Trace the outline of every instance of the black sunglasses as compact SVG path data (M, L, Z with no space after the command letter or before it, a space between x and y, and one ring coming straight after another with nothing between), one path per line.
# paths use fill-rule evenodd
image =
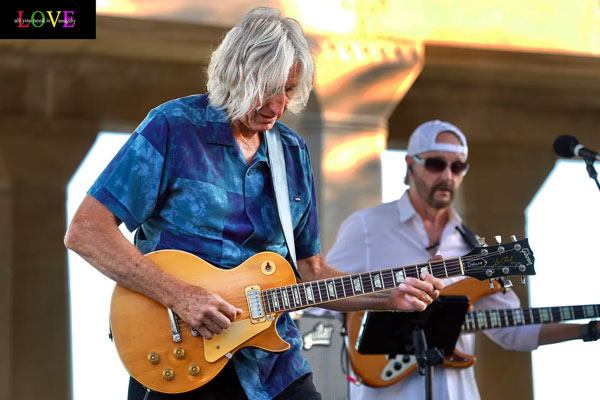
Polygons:
M443 171L449 166L452 173L457 175L460 174L465 175L470 165L466 162L459 161L455 161L451 163L448 163L444 160L439 158L431 157L423 159L418 156L413 156L415 161L420 164L424 164L425 169L431 172L438 173Z

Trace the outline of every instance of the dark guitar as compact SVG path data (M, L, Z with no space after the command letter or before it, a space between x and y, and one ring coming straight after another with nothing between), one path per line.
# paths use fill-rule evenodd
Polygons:
M471 311L467 312L461 331L466 332L472 332L496 328L503 328L534 324L542 324L580 319L600 317L600 304L534 308L499 309ZM366 313L360 312L347 313L346 325L348 336L347 353L354 372L366 385L376 387L388 386L400 381L417 369L417 364L414 355L398 355L393 358L389 358L384 355L369 355L358 353L355 347L359 334L359 330ZM442 290L442 295L468 295L471 305L481 297L497 291L501 286L496 282L492 292L487 284L476 280L468 278L448 286ZM476 357L456 351L444 358L443 365L456 368L467 368L474 364Z
M120 359L129 373L143 385L155 391L167 393L179 393L189 391L204 385L218 374L237 350L251 345L271 352L281 352L289 349L289 344L280 337L275 329L278 317L284 312L395 288L408 277L418 278L422 270L438 277L469 276L482 280L510 275L534 275L534 257L526 239L512 243L476 249L461 257L307 282L297 283L292 268L284 258L275 253L267 252L256 254L234 269L228 270L217 268L190 253L174 250L162 250L146 255L160 268L190 284L203 287L218 294L244 312L227 330L207 341L170 310L153 300L117 284L112 295L110 320L113 337Z

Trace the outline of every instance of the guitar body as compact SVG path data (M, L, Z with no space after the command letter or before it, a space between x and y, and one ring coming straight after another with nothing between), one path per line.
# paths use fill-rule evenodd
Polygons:
M174 342L168 310L156 301L117 284L112 295L110 313L110 321L113 338L121 360L130 375L145 386L155 391L167 393L178 393L190 391L204 385L219 373L236 351L244 347L251 346L274 352L286 351L290 346L276 332L276 322L281 313L268 314L261 320L251 319L245 291L250 286L258 286L261 290L295 284L296 280L292 268L284 258L275 253L267 252L256 254L234 269L227 270L218 268L191 254L175 250L161 250L146 255L157 265L166 272L192 285L200 286L219 295L243 311L242 315L227 329L209 341L195 335L185 321L179 321L180 341Z
M364 312L352 312L346 314L347 344L347 354L353 370L358 377L368 386L376 387L389 386L401 380L418 368L414 355L398 355L393 358L389 358L384 355L374 355L360 354L355 348ZM494 289L490 290L488 282L470 278L466 278L446 287L441 291L441 295L467 295L471 306L475 302L482 297L497 292L500 288L500 284L494 280ZM467 368L474 364L475 360L474 356L461 353L455 350L454 354L445 357L443 365L456 368Z

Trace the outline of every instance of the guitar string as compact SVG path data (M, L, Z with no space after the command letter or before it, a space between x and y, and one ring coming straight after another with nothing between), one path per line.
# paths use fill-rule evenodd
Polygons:
M573 305L542 307L534 308L529 307L508 309L486 310L468 311L465 317L464 330L469 331L477 330L483 326L490 326L495 327L491 320L493 314L500 324L496 327L509 327L513 326L555 322L558 321L567 321L581 319L595 318L600 316L600 304L589 304L585 305ZM186 328L191 326L186 322L181 320L177 326ZM483 314L485 319L484 323L480 321L478 317ZM544 313L550 314L552 318L548 320ZM527 323L519 323L517 319L521 319ZM238 320L244 319L242 314ZM564 313L565 308L570 310ZM520 317L515 314L521 314Z
M396 270L403 270L406 276L416 278L417 276L417 269L429 268L434 276L444 277L446 270L449 276L461 275L462 270L460 261L467 262L475 259L479 259L483 256L488 257L515 251L513 248L500 253L499 251L491 252L485 255L469 255L458 258L448 259L416 264L412 266L395 267L378 271L363 272L361 273L296 284L289 285L277 288L265 289L261 291L261 296L264 304L266 296L269 303L268 295L272 293L277 296L276 290L281 290L294 287L303 286L305 287L304 293L298 290L298 295L300 299L300 307L294 298L295 307L288 307L272 306L280 311L289 310L331 302L339 299L331 300L330 296L323 302L322 295L319 283L322 282L326 290L328 279L336 285L336 294L338 291L338 287L337 283L341 283L341 287L344 293L348 292L354 294L351 296L345 296L340 299L370 294L374 292L394 289L395 287L376 289L371 285L372 274L379 272L382 276L388 274L387 279L395 280L392 276ZM242 309L242 316L246 313L250 314L247 305L247 296L245 294L223 298L234 307ZM316 284L321 301L311 301L307 298L306 291L306 285L312 289L312 284ZM363 286L363 293L356 293L353 287L353 280L357 278L360 279ZM366 285L363 278L367 278ZM385 277L383 277L385 286Z
M460 266L460 262L458 258L454 259L446 259L438 261L416 264L412 266L397 267L376 271L365 272L320 280L313 281L284 286L279 288L281 289L289 287L303 285L305 286L314 283L318 285L318 282L323 282L326 287L326 281L337 279L341 280L345 290L349 289L348 291L352 292L352 282L344 282L344 278L351 277L368 278L374 273L380 272L383 274L402 269L406 272L407 277L417 278L416 269L428 268L431 263L431 270L434 276L444 277L446 270L449 276L454 276L461 275L462 270ZM243 295L231 296L224 299L232 304L238 300L242 300L245 304L247 295ZM481 258L481 255L474 255L470 256L465 256L461 258L464 263L472 260ZM501 253L497 251L489 253L483 257L488 257L509 252L516 251L511 249ZM261 292L272 290L277 288L265 289ZM372 293L372 287L370 286L368 288ZM478 268L482 271L486 268ZM472 268L469 270L477 270ZM301 297L306 297L301 294ZM391 290L391 288L385 290Z
M326 285L326 281L342 278L359 276L360 277L369 276L378 272L385 273L389 273L394 270L403 269L407 272L407 276L416 277L416 268L422 269L428 267L430 263L415 264L411 266L397 267L386 269L379 271L362 272L360 273L349 275L345 275L338 277L300 283L295 285L308 285L312 283L322 282ZM460 261L457 259L445 259L447 260L433 261L431 263L431 268L433 275L443 277L447 269L449 276L451 272L454 277L457 272L462 272L460 265ZM470 256L468 257L463 257L462 260L467 262L474 259L480 258L480 256ZM486 256L492 256L501 253L499 252L495 252ZM246 298L245 294L238 297ZM287 287L296 286L294 285L288 285ZM347 282L344 283L348 289ZM236 297L231 297L228 299L233 299ZM273 289L264 289L268 291ZM481 268L482 271L485 268Z
M485 326L495 326L499 323L498 327L502 327L522 325L525 323L519 323L518 320L523 320L527 324L548 323L552 322L592 318L600 316L600 304L589 304L587 305L575 305L557 306L533 308L528 307L508 309L487 310L469 311L465 317L465 324L476 327ZM190 326L187 322L181 321L178 326L188 327ZM498 322L495 324L490 320L495 318ZM485 318L485 322L481 322L479 318ZM589 309L593 309L591 313L588 312ZM545 316L551 314L551 318ZM470 327L465 329L472 330ZM477 317L482 315L484 317ZM568 311L563 310L568 309Z
M564 321L593 318L600 316L600 304L589 304L587 305L573 305L532 308L528 307L523 308L469 311L465 319L466 330L473 331L485 326L498 327L504 327Z
M261 292L263 303L268 303L268 294L273 294L277 296L276 290L287 292L288 288L297 287L301 285L305 286L304 293L297 291L300 298L300 305L298 308L297 301L293 299L295 307L282 307L273 305L274 312L286 311L336 301L331 299L326 291L328 298L323 302L320 284L321 281L327 290L327 281L331 280L336 287L336 294L340 283L345 294L347 292L353 293L352 297L366 295L378 291L372 287L371 282L372 274L376 272L380 272L384 281L385 287L385 274L389 274L388 279L390 279L395 270L403 270L408 277L410 271L412 276L412 268L415 268L415 273L413 277L416 277L417 268L427 268L428 265L435 277L437 271L448 271L448 275L462 272L460 265L460 261L468 261L481 258L481 255L472 255L453 259L447 259L419 264L412 266L397 267L378 271L366 272L338 277L339 278L337 282L332 278L285 286L277 288L265 289ZM226 298L223 299L238 308L242 309L242 313L238 319L250 318L250 311L247 304L247 297L245 294ZM316 284L321 301L318 302L314 299L312 305L306 295L306 288L307 284L312 290L312 284ZM361 279L365 292L356 294L352 287L352 280L357 278ZM485 257L493 256L501 253L498 251L489 253ZM380 289L379 291L392 290L394 287ZM365 276L368 278L366 283L362 280ZM503 253L515 251L513 248ZM181 323L185 326L190 326L186 323ZM344 296L343 299L350 296Z

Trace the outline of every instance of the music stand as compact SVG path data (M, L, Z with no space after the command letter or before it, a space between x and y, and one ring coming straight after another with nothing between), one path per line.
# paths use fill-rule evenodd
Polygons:
M400 354L414 354L418 364L418 372L424 376L425 386L425 399L432 400L433 384L433 366L442 363L444 355L449 355L453 354L469 304L469 299L465 296L441 296L421 312L385 312L369 311L364 314L356 343L356 350L362 354L385 354L391 357Z

